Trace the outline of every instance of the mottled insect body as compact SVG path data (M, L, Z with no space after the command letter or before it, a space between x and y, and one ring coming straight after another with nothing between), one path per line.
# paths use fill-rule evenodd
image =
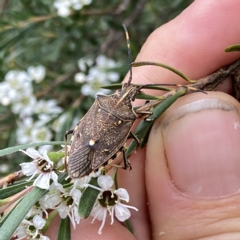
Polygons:
M118 90L113 95L98 95L94 103L87 113L80 121L74 130L68 131L65 136L65 141L67 141L67 134L73 134L71 141L71 145L67 151L66 149L67 155L68 173L71 178L80 178L98 170L99 168L108 164L114 159L116 158L118 152L122 152L124 163L124 169L131 168L130 164L125 154L124 145L129 135L137 141L139 140L131 133L132 126L140 113L140 116L149 115L149 112L144 111L136 113L133 109L132 102L137 94L144 86L137 87L131 84L132 77L131 54L129 36L125 25L123 25L125 31L128 49L130 72L130 76L128 82L122 85L122 89Z
M72 133L73 135L71 139L71 146L67 154L68 158L68 173L71 178L79 178L87 175L94 171L96 171L102 166L106 165L115 158L117 153L122 150L124 156L125 155L123 147L130 133L130 131L138 115L134 111L132 105L132 101L140 88L132 85L129 83L123 84L122 90L117 90L113 95L98 95L94 103L87 113L80 121L73 131L68 132L66 135Z

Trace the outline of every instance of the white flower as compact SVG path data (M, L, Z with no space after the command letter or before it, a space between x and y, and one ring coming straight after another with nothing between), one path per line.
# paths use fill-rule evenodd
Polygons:
M37 215L35 215L31 221L24 219L21 224L16 230L15 235L16 236L18 240L23 239L35 239L46 240L50 240L48 237L44 236L41 234L41 230L44 226L46 222L41 216Z
M5 173L9 171L9 167L11 166L7 165L9 164L4 163L0 164L0 171L1 173Z
M84 83L84 84L81 89L81 92L85 95L90 95L94 97L98 94L108 94L110 91L106 89L101 89L101 86L106 85L107 85L112 82L115 82L119 80L119 74L113 71L111 71L111 68L115 68L119 66L119 64L103 55L99 55L96 59L96 64L97 65L93 66L93 60L87 57L79 59L78 64L79 68L82 72L76 74L75 77L75 81L79 83ZM88 74L83 73L87 70L87 66L89 69Z
M66 17L70 15L71 14L71 10L67 7L65 6L61 6L57 8L58 12L57 10L59 16L62 17Z
M5 75L5 81L9 83L12 88L17 89L23 89L28 86L29 86L28 83L31 82L31 78L29 76L25 71L11 70Z
M37 229L41 229L45 226L46 220L45 220L40 216L39 215L35 215L33 218L33 224Z
M24 144L28 143L32 141L32 135L31 137L33 126L33 119L30 117L25 117L22 122L17 122L18 126L16 134L17 136L17 142L20 144Z
M52 150L53 150L53 146L51 145L42 145L44 146L40 146L38 147L38 151L41 155L42 154L46 151L49 152Z
M105 72L106 76L105 74L106 79L110 80L110 82L115 82L119 80L119 74L115 72L109 70L109 69L119 67L119 64L112 59L108 58L107 57L103 55L99 55L96 59L97 67L103 72Z
M61 218L64 219L68 216L74 228L76 228L76 223L79 224L80 222L80 217L78 213L78 205L82 194L79 188L75 186L71 189L67 188L68 189L64 189L61 184L55 184L53 183L50 188L50 193L43 197L39 202L42 207L43 208L47 209L48 208L57 210Z
M88 68L92 66L93 66L93 59L92 59L88 57L85 57L78 60L78 66L81 71L85 72L87 70L87 66Z
M61 130L62 128L64 123L66 122L69 117L69 115L65 113L64 113L62 114L58 117L58 118L54 120L51 126L52 129L56 132L62 131Z
M52 117L48 114L39 114L38 117L39 121L38 119L35 123L35 127L41 127L45 125L51 121L52 119Z
M26 91L26 94L22 94L17 96L12 104L12 112L16 114L18 114L23 118L27 116L31 116L33 113L35 108L36 102L36 97L31 93L27 93Z
M0 101L2 105L6 106L12 103L19 102L19 99L23 96L28 96L32 95L33 91L31 80L26 72L21 71L11 70L5 76L5 81L1 83L0 84Z
M69 0L56 0L54 3L54 7L57 9L58 15L62 17L66 17L70 15L71 11L70 9L71 5L71 4Z
M36 103L35 108L35 113L38 114L50 114L52 115L61 113L63 111L61 107L57 106L57 101L54 99L50 99L52 100L40 100Z
M28 73L32 79L36 81L36 83L40 83L44 78L46 73L46 70L44 66L40 65L39 65L35 67L33 66L31 66L27 69Z
M80 189L84 188L88 186L88 182L90 181L91 177L89 176L85 176L85 177L77 179L73 179L74 185L73 189L76 188L76 189Z
M49 158L46 151L44 152L42 156L39 152L32 148L28 148L26 151L22 150L19 150L24 153L30 157L35 160L33 162L25 163L20 164L23 174L27 176L32 176L27 180L30 180L36 176L38 173L38 177L35 180L33 184L33 185L43 189L49 189L50 185L50 179L52 179L57 185L58 175L52 170L53 168L53 163Z
M39 200L39 203L42 209L54 209L62 202L61 193L57 188L58 185L62 185L61 184L57 184L57 185L53 183L50 187L50 192ZM53 185L56 188L54 189L53 190Z
M43 217L43 212L46 216L47 217L48 217L48 213L45 208L41 208L43 207L39 204L34 204L36 205L33 205L31 209L29 211L26 216L26 219L32 219L33 217L33 216L37 215Z
M32 222L25 220L23 220L22 224L17 228L16 233L17 239L26 239L24 238L30 239L49 240L51 240L47 237L42 235L40 231L43 227L44 226L46 221L41 217L37 215L32 219Z
M98 200L97 202L92 210L91 215L94 217L92 221L93 223L96 218L102 222L98 232L100 234L102 233L102 229L105 223L107 214L108 212L111 217L111 224L115 223L114 222L114 214L118 220L122 222L129 218L131 215L129 208L133 209L137 211L138 211L138 209L132 206L131 206L126 205L120 202L123 201L129 202L129 196L127 190L123 188L120 188L116 190L111 189L111 188L113 184L113 180L110 176L106 175L102 175L98 177L98 185L102 188L98 188L90 185L89 186L97 189L102 192L98 195Z
M104 55L99 55L96 59L97 66L101 69L104 70L108 70L106 69L117 67L117 63L112 59L108 58Z
M52 134L49 128L45 126L44 126L37 128L33 128L31 132L31 137L33 142L36 142L47 141L51 140L52 136Z
M101 86L109 84L108 80L107 82L106 74L107 73L103 72L96 67L92 67L89 71L88 75L86 77L86 84L83 85L81 89L81 92L85 95L90 95L94 97L96 97L97 94L108 94L110 91L106 89L101 89Z
M11 103L12 99L10 95L9 97L10 89L10 85L6 82L1 82L0 85L0 102L3 106L7 106Z
M84 5L88 5L93 1L91 0L57 0L54 2L54 6L58 11L58 15L62 17L66 17L70 15L71 13L71 9L78 10L82 9Z
M74 78L75 82L80 83L84 83L86 80L86 75L84 73L80 72L76 74L75 74Z

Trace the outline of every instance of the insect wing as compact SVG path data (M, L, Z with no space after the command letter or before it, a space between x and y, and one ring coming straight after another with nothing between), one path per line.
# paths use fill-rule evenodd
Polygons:
M106 111L103 109L100 110L101 114L98 115L98 120L101 124L98 127L99 141L96 143L95 148L95 154L93 160L92 167L93 169L97 169L102 165L109 160L122 148L126 141L129 134L131 128L134 122L134 120L129 120L125 121L115 116L110 112Z
M83 146L73 153L71 156L68 168L69 175L73 178L79 178L83 176L87 175L92 171L92 167L91 164L93 160L94 154L94 150L89 146Z
M81 120L74 130L73 135L71 139L71 147L68 153L68 170L70 177L75 178L79 178L88 174L92 171L92 163L94 155L94 146L91 146L89 143L92 137L94 135L95 139L97 140L97 134L94 134L92 126L98 124L97 117L98 119L98 103L95 101L93 105Z

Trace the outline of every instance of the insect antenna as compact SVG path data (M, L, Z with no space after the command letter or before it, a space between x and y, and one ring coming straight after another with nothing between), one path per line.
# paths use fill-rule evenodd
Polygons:
M130 74L129 79L127 83L127 86L129 86L132 80L132 67L131 63L132 61L132 57L130 45L130 41L128 32L126 27L124 23L123 26L126 38L128 51L128 55L129 67Z

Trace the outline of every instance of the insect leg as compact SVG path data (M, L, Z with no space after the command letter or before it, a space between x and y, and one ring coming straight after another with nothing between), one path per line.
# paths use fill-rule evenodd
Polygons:
M137 113L139 118L142 117L147 117L152 115L152 112L149 110L142 110L140 111L141 110L135 112Z
M71 129L71 130L66 131L65 136L64 134L65 142L67 142L67 137L69 134L73 134L74 130L75 129Z
M124 167L121 167L126 170L127 169L129 168L129 170L132 170L131 164L129 160L127 158L126 153L124 148L123 147L122 151L124 163Z
M140 142L136 135L131 132L129 134L129 138L133 138L137 143L139 146Z

